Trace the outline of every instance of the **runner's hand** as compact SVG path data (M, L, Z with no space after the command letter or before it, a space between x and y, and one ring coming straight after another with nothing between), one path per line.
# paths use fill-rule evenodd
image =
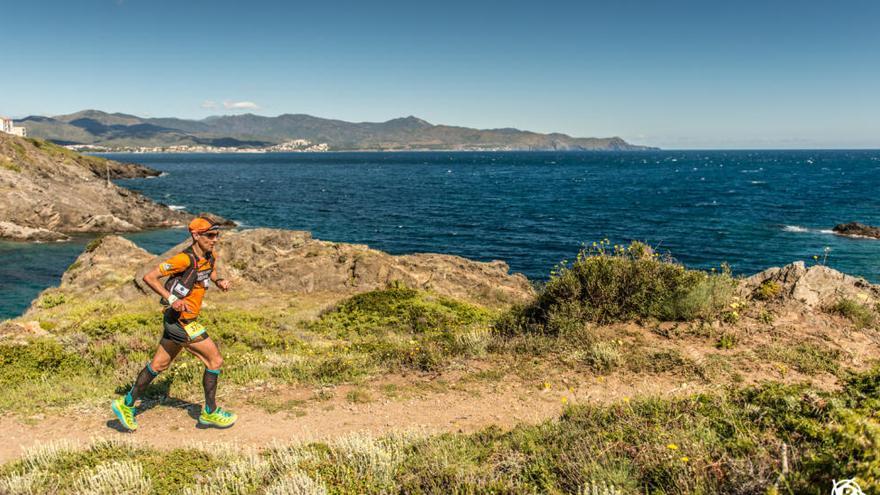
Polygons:
M228 291L230 287L230 282L225 279L221 279L217 281L216 280L215 285L223 291Z
M184 300L180 299L178 299L178 300L171 304L171 306L175 311L180 312L180 313L185 312L189 309Z

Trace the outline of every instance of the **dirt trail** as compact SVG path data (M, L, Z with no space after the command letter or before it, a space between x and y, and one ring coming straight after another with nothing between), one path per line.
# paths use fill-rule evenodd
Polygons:
M32 418L25 421L8 415L0 418L0 464L20 457L26 449L52 441L65 440L83 444L95 438L122 437L133 442L159 448L172 448L200 442L222 442L244 447L263 447L275 442L286 444L302 441L327 440L355 432L381 435L396 430L414 430L426 433L449 432L472 432L491 425L509 429L519 423L535 423L558 416L566 403L609 402L640 394L671 395L693 393L706 385L685 381L675 383L666 378L634 376L627 380L618 377L574 376L553 378L554 383L526 382L508 375L498 380L457 383L445 380L396 377L391 383L396 390L407 391L403 397L382 398L381 385L371 384L367 390L376 400L366 403L352 403L346 397L353 387L336 387L333 398L323 401L298 399L315 395L312 389L294 388L278 389L237 400L228 399L223 402L239 414L240 419L234 427L225 430L196 428L198 406L182 401L172 401L149 408L138 415L140 429L134 433L122 432L108 405L105 409L67 414L63 418L54 416ZM254 404L253 399L270 397L278 404L298 404L294 407L274 414Z

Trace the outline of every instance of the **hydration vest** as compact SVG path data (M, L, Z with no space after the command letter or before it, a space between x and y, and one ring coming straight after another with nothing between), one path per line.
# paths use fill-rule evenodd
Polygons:
M192 245L182 252L188 256L191 264L181 273L170 277L165 282L164 287L172 294L176 296L180 299L187 297L197 283L203 283L207 288L207 280L209 280L214 268L214 258L211 252L206 253L206 258L209 263L210 269L200 271L198 265L198 258L195 254ZM162 297L161 303L166 306L169 302Z

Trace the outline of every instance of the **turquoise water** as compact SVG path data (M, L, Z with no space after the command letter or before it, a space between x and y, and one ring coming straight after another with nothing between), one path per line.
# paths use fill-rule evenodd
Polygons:
M880 241L846 239L829 233L834 224L853 220L880 225L880 151L663 151L628 153L391 153L120 155L114 158L141 163L166 172L162 178L119 181L158 201L193 211L211 211L253 227L262 226L308 230L320 239L363 243L392 253L443 252L481 260L501 259L531 278L544 279L556 262L573 258L581 245L606 237L616 244L640 239L668 252L688 266L708 268L727 261L737 273L748 273L797 260L810 261L830 247L827 265L880 283ZM56 283L87 240L70 244L31 246L0 243L0 256L11 261L0 269L0 317L19 314L39 290ZM155 253L185 238L184 231L162 231L127 236Z

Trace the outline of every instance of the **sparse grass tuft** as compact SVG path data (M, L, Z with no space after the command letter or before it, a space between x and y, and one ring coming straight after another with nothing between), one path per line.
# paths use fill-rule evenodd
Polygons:
M357 388L350 391L346 394L346 401L353 403L360 404L372 402L372 397L369 392L363 389Z

